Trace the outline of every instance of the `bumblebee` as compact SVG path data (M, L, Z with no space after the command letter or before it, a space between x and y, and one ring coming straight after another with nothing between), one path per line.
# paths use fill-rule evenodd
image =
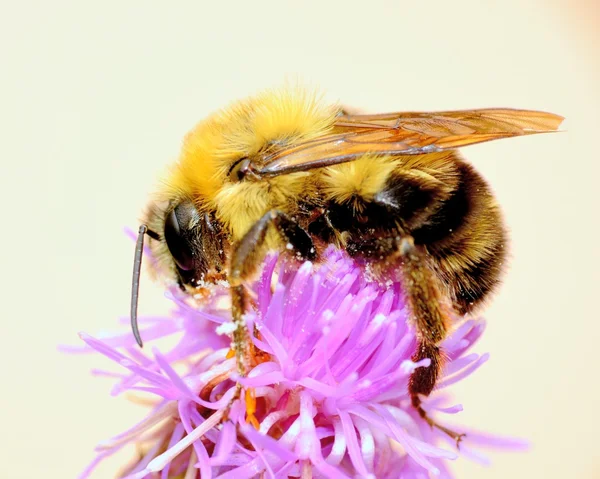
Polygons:
M473 312L499 283L506 254L507 235L498 204L483 177L459 155L456 148L498 139L555 131L564 118L545 112L510 109L487 109L422 113L351 114L338 106L325 104L315 93L296 87L269 91L234 104L199 123L185 138L179 160L172 168L156 201L152 203L139 230L134 265L131 320L136 341L142 345L137 325L137 305L141 259L145 235L151 237L150 248L183 289L192 294L225 280L231 290L234 352L239 373L246 376L256 356L242 315L252 306L245 284L254 277L267 251L277 250L303 260L317 261L326 247L332 244L368 265L381 279L401 279L418 341L412 360L431 359L431 366L416 369L408 382L412 404L423 418L459 440L460 436L434 423L421 406L421 395L429 396L436 383L444 357L439 345L448 332L451 317Z

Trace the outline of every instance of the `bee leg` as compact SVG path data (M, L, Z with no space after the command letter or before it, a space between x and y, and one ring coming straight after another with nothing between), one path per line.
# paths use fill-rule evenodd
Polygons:
M418 344L412 360L416 362L428 358L432 361L429 366L415 369L410 378L408 387L412 404L421 416L431 427L435 427L456 440L457 446L464 436L438 424L429 417L422 406L421 395L428 396L434 388L439 376L443 360L443 355L439 345L446 336L449 322L449 312L445 307L438 280L428 267L426 262L425 251L420 247L414 245L413 237L405 236L400 239L399 252L403 261L403 282L415 326Z
M313 242L308 233L286 214L276 209L268 212L255 223L234 248L231 259L229 278L232 302L232 317L235 328L233 332L233 342L232 346L236 359L237 370L240 376L246 376L252 366L256 357L252 340L244 316L248 308L248 294L243 283L252 278L258 269L266 253L266 240L269 227L274 227L284 242L286 251L292 251L298 258L312 260L316 259L316 252ZM248 422L257 427L259 423L254 416L255 402L253 391L249 388L245 395ZM236 386L236 391L230 405L241 396L242 387L239 382Z

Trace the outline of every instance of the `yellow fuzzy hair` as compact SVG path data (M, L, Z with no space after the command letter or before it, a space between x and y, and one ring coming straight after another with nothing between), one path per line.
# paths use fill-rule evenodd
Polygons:
M240 101L219 112L213 114L199 124L186 136L178 162L174 166L165 181L166 187L159 196L165 199L189 198L194 201L200 211L212 210L218 212L219 218L229 230L235 239L239 239L260 216L270 208L276 208L301 192L309 193L312 187L307 182L305 172L280 176L258 183L229 181L227 173L234 161L244 157L250 158L276 142L291 144L315 138L331 130L338 107L324 104L320 96L314 91L294 86L287 86L279 89L268 90L249 99Z
M379 156L367 154L355 161L324 168L320 178L325 198L340 203L353 202L355 207L359 212L366 202L372 201L374 195L383 189L391 176L400 176L406 179L414 179L424 189L436 192L436 196L440 197L450 193L457 185L457 174L455 166L455 158L453 152L440 152L425 155Z
M360 199L367 201L371 201L376 193L382 190L391 173L398 167L398 162L388 157L367 155L355 161L338 165L324 169L322 177L323 190L327 197L339 203L344 203ZM362 200L354 205L360 207Z

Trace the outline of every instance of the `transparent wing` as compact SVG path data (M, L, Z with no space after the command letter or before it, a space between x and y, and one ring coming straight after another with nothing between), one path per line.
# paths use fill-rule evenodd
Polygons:
M262 159L260 167L253 168L260 176L273 176L298 171L302 171L351 161L366 153L411 155L431 153L498 139L556 131L564 118L558 115L537 111L509 109L482 109L472 110L424 113L412 112L366 115L342 115L337 118L332 132L319 138L279 150Z

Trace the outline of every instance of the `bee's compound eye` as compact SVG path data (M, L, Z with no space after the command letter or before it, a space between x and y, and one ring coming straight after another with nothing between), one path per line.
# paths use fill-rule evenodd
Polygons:
M186 202L178 205L168 214L165 220L164 237L170 252L174 260L179 268L186 271L194 269L194 262L190 231L191 222L194 217L199 215L192 203Z

